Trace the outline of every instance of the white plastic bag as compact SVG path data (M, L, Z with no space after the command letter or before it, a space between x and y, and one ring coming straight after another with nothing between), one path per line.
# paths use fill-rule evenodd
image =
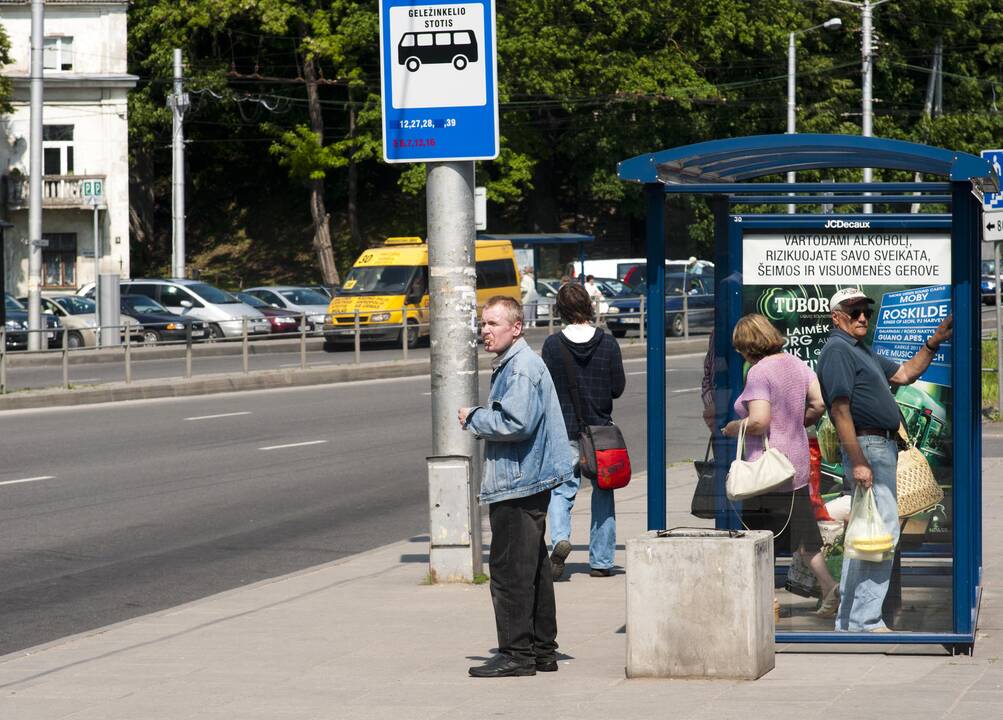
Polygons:
M861 490L859 486L854 493L852 507L844 541L844 552L847 557L863 561L880 562L891 557L894 551L894 539L885 527L877 510L872 489Z

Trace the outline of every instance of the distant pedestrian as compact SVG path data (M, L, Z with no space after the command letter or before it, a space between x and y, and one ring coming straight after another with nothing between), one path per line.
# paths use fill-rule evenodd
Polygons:
M594 310L595 315L600 317L608 310L608 306L605 301L605 297L596 283L593 275L588 275L584 286Z
M578 439L580 430L563 353L570 352L575 367L583 422L589 425L605 425L611 423L613 399L620 397L625 389L625 375L619 345L613 337L591 324L595 317L593 306L585 288L574 282L559 288L556 300L557 311L568 324L561 333L547 337L542 350L542 356L554 380L567 428L568 441L576 459L579 454ZM614 490L601 489L592 478L591 513L589 554L590 575L594 577L608 577L614 564L616 530ZM570 552L571 513L581 481L580 469L576 463L574 475L552 491L549 512L553 548L551 564L555 581L563 575L567 558Z
M897 545L900 532L896 491L898 448L897 435L902 416L890 387L912 384L926 371L941 345L952 337L952 316L945 318L912 357L900 365L889 358L875 354L865 343L874 301L857 288L846 288L835 293L830 300L832 331L819 357L817 371L825 404L839 439L844 470L844 491L851 493L854 485L872 489L880 520ZM842 600L835 622L835 631L890 632L882 611L890 582L893 558L877 562L852 559L844 555L840 592Z
M551 489L573 476L574 458L569 450L562 410L548 369L522 337L523 319L521 303L507 296L494 296L487 301L482 313L482 332L485 349L495 355L488 402L483 406L458 409L460 425L484 440L484 463L480 502L489 505L489 517L492 536L489 555L491 592L495 614L499 654L481 666L470 667L470 676L483 678L533 675L557 670L556 611L551 567L544 538Z
M523 270L521 282L521 298L524 314L524 320L527 327L534 327L536 323L537 313L537 306L539 299L539 295L537 291L534 271L531 266L525 266Z

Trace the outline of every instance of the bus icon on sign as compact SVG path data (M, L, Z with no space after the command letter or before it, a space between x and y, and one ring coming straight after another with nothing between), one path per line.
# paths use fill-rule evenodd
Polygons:
M404 33L398 45L398 64L405 66L408 71L415 72L424 64L452 64L456 70L464 70L470 62L478 62L478 48L474 33L470 30L453 31L409 32Z

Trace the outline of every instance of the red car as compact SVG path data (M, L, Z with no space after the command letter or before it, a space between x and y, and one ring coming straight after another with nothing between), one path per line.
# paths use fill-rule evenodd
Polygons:
M299 318L288 311L275 308L256 297L244 292L236 292L235 295L244 303L259 311L269 321L272 334L287 333L299 333Z

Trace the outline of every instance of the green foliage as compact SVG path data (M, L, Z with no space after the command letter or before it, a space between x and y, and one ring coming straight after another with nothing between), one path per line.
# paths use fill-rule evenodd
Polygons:
M595 252L637 254L644 211L641 193L617 180L616 162L638 154L715 138L786 132L787 36L838 15L844 23L841 31L814 30L797 35L797 127L800 132L860 133L860 11L840 4L797 0L506 0L497 4L502 147L498 160L478 163L476 180L487 187L491 231L573 230L596 234ZM230 282L311 278L310 223L303 182L324 178L338 264L344 269L360 250L347 222L348 168L353 162L358 174L358 214L364 246L391 234L424 234L425 166L382 163L377 3L355 0L137 0L130 5L130 66L143 80L130 99L131 144L136 168L144 152L152 158L153 172L142 180L154 190L156 238L138 252L140 269L164 265L169 254L170 114L164 103L170 88L172 47L183 47L193 106L186 120L190 181L189 244L201 264L228 267ZM874 9L878 48L874 71L875 134L973 152L998 145L1003 128L1000 112L1003 8L997 0L896 0ZM705 255L710 251L712 222L704 202L684 198L670 200L670 256ZM301 70L308 56L318 65L325 131L322 138L311 131ZM925 116L924 105L934 45L943 42L943 112ZM860 171L835 169L823 175L836 180L858 179ZM887 172L875 179L908 179L909 174ZM822 180L821 172L805 172L801 179Z
M9 103L12 92L12 87L10 79L6 77L0 76L0 112L10 112L11 108ZM0 24L0 69L11 62L10 51L10 42L4 27Z

